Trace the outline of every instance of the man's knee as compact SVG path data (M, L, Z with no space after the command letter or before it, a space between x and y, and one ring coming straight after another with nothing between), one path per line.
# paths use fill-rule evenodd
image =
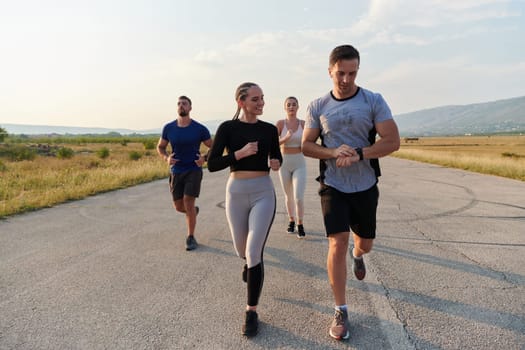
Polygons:
M339 255L346 254L349 246L349 233L347 232L343 232L339 233L333 234L329 236L329 248L332 254Z
M354 234L354 246L363 254L369 253L372 249L373 245L373 239L370 239L362 238Z
M173 202L174 207L176 210L176 211L184 213L185 212L185 208L184 203L176 201L178 202Z

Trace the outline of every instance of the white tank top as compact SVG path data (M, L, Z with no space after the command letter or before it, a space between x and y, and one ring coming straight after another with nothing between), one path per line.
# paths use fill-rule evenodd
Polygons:
M298 127L296 131L292 133L292 135L282 146L286 148L288 148L295 147L293 148L301 147L302 136L303 130L301 122L299 120L299 124ZM286 124L286 119L283 124L283 128L281 133L281 137L284 137L287 133L288 130Z

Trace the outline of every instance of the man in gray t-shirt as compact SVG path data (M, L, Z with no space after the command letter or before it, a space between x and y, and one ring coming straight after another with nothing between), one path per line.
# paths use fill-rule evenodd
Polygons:
M307 110L305 128L303 132L302 147L304 155L320 159L320 195L325 227L329 243L327 270L335 301L336 313L328 334L334 338L340 340L349 338L349 326L346 299L346 255L349 248L350 231L352 231L353 243L352 255L354 273L357 279L362 280L366 273L363 256L371 250L376 228L376 213L379 195L377 184L377 178L380 174L378 159L397 150L400 144L398 129L387 104L381 95L357 86L355 82L360 62L359 52L351 45L343 45L335 48L330 55L328 72L333 82L333 90L310 103ZM322 139L320 145L316 143L318 138Z

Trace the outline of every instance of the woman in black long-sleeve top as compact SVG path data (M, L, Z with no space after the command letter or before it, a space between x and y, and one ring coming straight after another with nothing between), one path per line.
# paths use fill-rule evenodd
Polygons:
M273 124L259 120L258 116L263 112L264 96L260 87L253 83L243 83L236 90L237 111L233 119L222 123L217 130L208 158L208 169L212 172L230 167L230 175L226 188L226 213L235 249L239 257L246 260L241 278L247 283L247 301L245 322L242 327L242 333L247 336L256 335L258 328L258 317L256 311L264 280L263 251L275 215L276 199L273 183L269 175L269 170L279 171L282 161L277 128Z

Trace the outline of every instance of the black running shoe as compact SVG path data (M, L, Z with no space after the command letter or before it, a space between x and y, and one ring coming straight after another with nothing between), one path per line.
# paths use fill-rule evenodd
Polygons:
M287 229L287 233L293 234L295 230L295 223L294 221L290 221Z
M247 310L246 313L245 323L242 327L242 334L248 337L250 337L255 336L258 332L258 316L256 312L257 311Z
M189 251L193 250L197 248L198 244L196 240L193 235L191 235L187 237L186 242L186 250Z
M297 237L299 238L303 238L305 237L305 233L304 228L302 224L299 224L298 226L298 230Z

